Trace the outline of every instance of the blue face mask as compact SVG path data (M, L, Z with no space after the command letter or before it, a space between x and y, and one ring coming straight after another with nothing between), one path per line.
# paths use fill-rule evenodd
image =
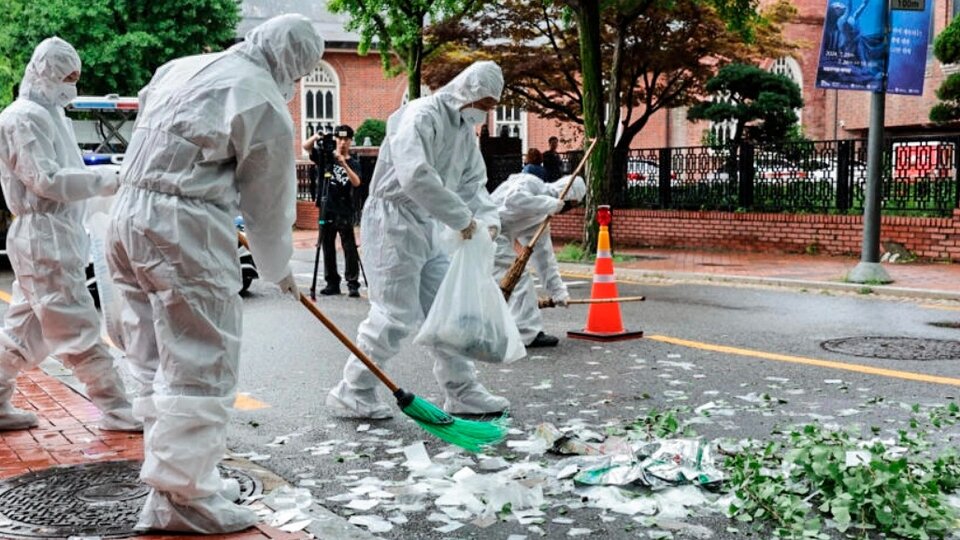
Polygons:
M469 125L477 125L485 122L487 118L488 112L469 107L463 109L460 111L462 119Z

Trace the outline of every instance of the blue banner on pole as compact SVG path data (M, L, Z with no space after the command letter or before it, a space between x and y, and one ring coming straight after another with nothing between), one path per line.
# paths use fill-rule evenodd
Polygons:
M885 58L883 12L886 6L886 0L832 0L827 3L816 84L817 88L874 91L882 90Z
M922 10L893 9L891 13L891 38L888 65L887 93L913 95L922 95L923 89L929 39L931 30L930 26L934 0L926 0Z

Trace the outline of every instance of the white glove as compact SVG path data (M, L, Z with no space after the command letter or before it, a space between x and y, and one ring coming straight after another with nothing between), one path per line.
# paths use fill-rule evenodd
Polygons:
M569 307L569 294L565 291L561 293L551 298L551 299L555 306L560 307Z
M119 187L120 183L120 165L100 165L93 168L97 173L101 181L102 185L99 195L104 196L109 196L115 194Z
M288 269L287 275L278 282L277 285L283 293L288 294L294 299L298 301L300 300L300 291L294 277L291 269Z
M583 177L577 176L574 180L570 188L564 198L565 201L571 201L578 202L582 201L586 194L587 189ZM558 181L561 186L565 186L569 180L570 176L564 176Z
M477 228L477 224L476 220L472 219L471 220L470 224L465 228L460 231L461 237L463 240L467 240L471 239L473 235Z
M556 214L561 212L566 206L566 201L562 200L558 200L557 206L555 208L551 213L552 214Z
M497 237L499 233L498 228L493 226L489 226L488 228L488 232L490 236L491 240L496 240Z

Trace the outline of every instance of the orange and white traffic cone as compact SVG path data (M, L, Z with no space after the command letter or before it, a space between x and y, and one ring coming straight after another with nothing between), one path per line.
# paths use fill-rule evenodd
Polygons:
M589 308L586 326L583 331L568 331L567 335L571 338L599 341L614 341L638 338L643 336L643 331L628 331L624 329L619 302L591 303ZM598 207L597 219L600 225L591 299L602 299L617 298L618 296L610 245L610 239L608 226L611 220L610 207L605 205Z

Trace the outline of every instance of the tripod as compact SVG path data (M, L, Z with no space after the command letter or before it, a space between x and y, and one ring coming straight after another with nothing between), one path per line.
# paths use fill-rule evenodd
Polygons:
M330 160L324 160L323 172L319 180L322 184L322 195L320 199L320 212L318 222L318 237L317 235L315 258L310 293L310 299L316 301L316 289L320 256L322 248L322 244L329 187L330 180L332 179L332 163L325 163Z

